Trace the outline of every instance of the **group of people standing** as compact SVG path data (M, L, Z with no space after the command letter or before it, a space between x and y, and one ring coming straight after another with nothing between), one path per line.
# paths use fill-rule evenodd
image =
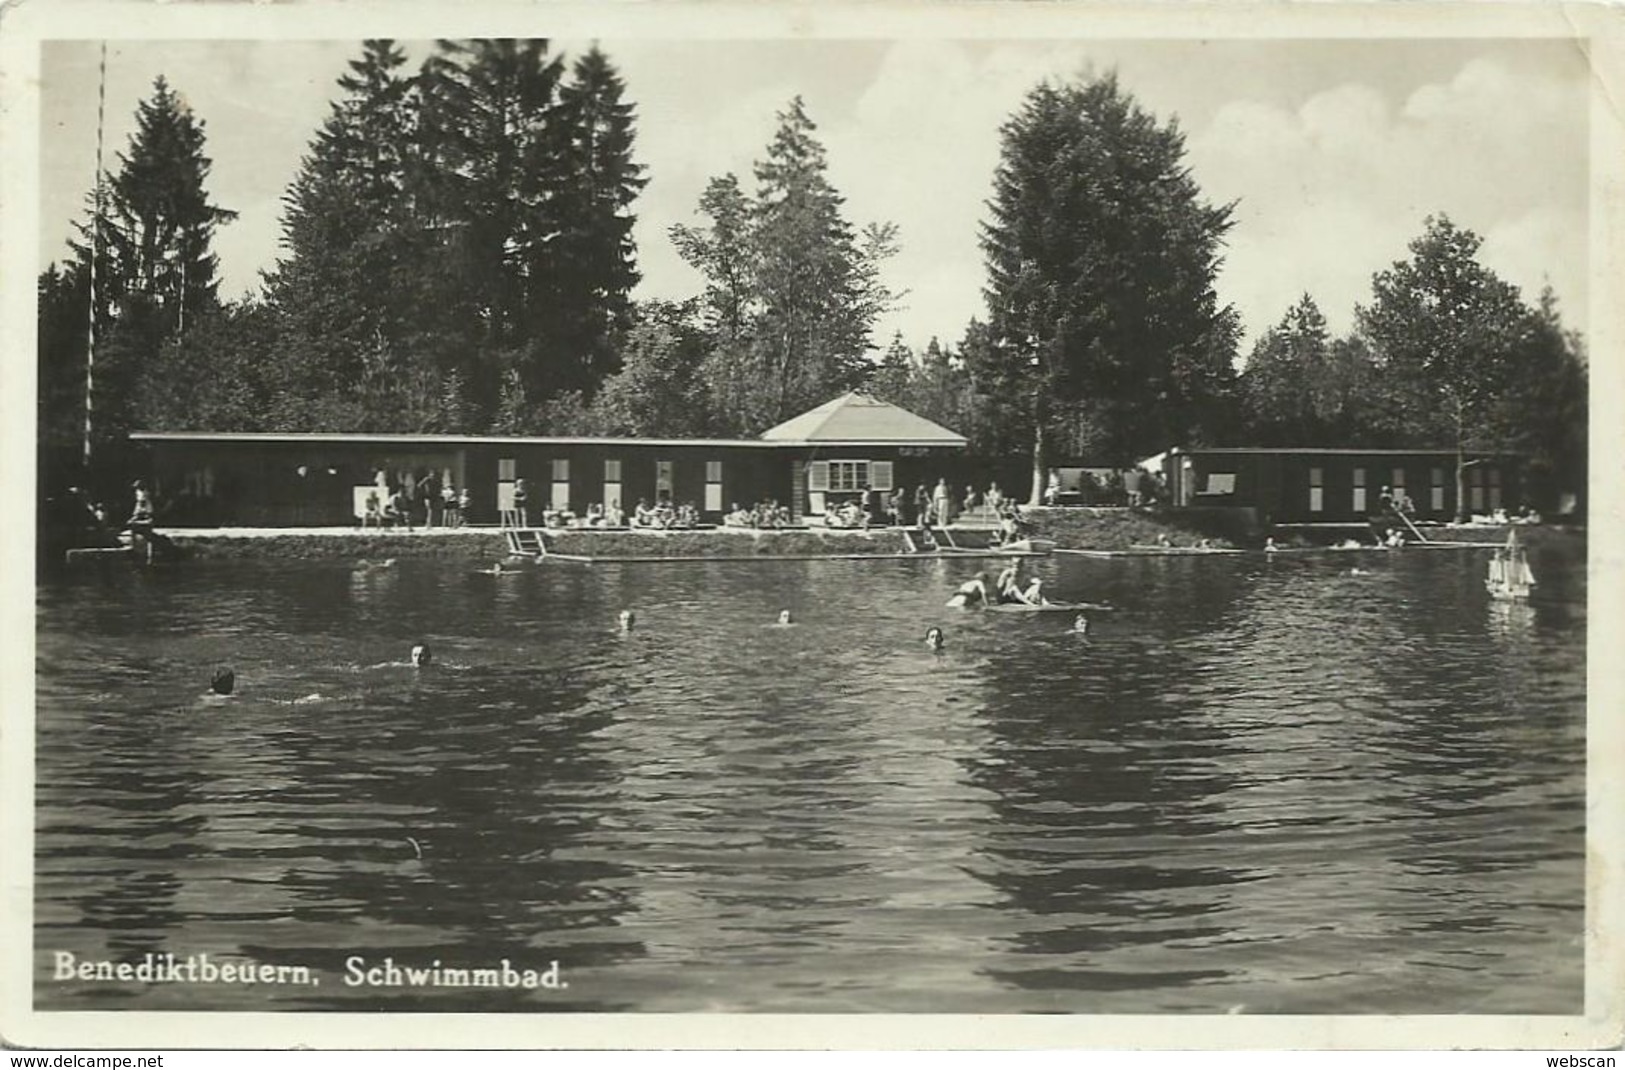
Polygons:
M460 491L434 471L429 471L414 479L408 475L392 479L387 471L377 470L374 479L374 486L365 499L362 523L363 529L372 523L382 528L386 523L411 530L417 522L426 527L462 527L470 504L470 496L466 487Z

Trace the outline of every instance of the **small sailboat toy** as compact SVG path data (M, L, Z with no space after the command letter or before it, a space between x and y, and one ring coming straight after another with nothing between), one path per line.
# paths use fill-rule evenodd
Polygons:
M1489 564L1486 587L1492 598L1504 601L1526 601L1536 581L1528 563L1526 554L1514 532L1509 534L1506 547L1497 549Z

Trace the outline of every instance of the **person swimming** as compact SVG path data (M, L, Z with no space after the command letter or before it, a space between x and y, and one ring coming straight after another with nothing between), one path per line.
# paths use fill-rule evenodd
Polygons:
M1087 636L1089 629L1089 621L1086 615L1079 613L1075 619L1072 626L1072 632L1081 636Z
M420 643L412 648L410 661L413 667L420 668L428 666L432 660L432 651L428 644Z
M1019 581L1020 559L1011 559L1011 563L998 575L994 588L997 600L1001 602L1020 601Z
M1279 548L1272 537L1267 537L1263 548L1265 553L1273 553L1278 552Z
M620 631L624 633L628 633L632 631L635 625L636 620L635 613L629 609L623 609L618 616L618 626Z
M215 670L211 678L210 689L213 694L225 696L233 694L235 679L233 670L224 667Z
M929 649L939 652L943 650L945 645L944 634L940 627L932 626L927 632L925 636L925 642Z
M987 584L987 573L984 571L959 586L953 596L948 600L947 605L954 608L970 608L973 604L985 606L991 601Z
M793 617L790 610L784 609L778 614L777 624L781 626L788 626L794 623Z

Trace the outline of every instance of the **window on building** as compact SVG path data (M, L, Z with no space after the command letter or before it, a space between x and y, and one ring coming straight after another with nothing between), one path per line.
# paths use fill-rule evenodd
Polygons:
M1318 466L1309 468L1309 508L1311 513L1319 513L1324 511L1324 469Z
M513 513L515 507L513 499L516 479L516 461L512 458L503 458L498 460L497 507L501 514Z
M1406 470L1402 467L1394 467L1391 473L1391 486L1393 490L1397 492L1406 486Z
M667 460L657 460L655 464L656 468L656 501L664 500L669 501L673 498L674 482L674 462Z
M1353 512L1358 515L1364 515L1367 510L1367 470L1363 467L1354 467L1352 474L1353 478L1352 505Z
M1477 514L1484 511L1485 505L1484 469L1480 467L1469 468L1469 499L1470 509Z
M704 511L719 512L723 510L723 466L721 461L706 461L706 484L704 494Z
M554 459L551 463L551 471L550 504L553 509L566 510L570 505L570 468L568 459Z
M622 482L622 461L618 460L605 460L603 474L603 490L602 503L606 509L612 507L624 508Z
M1430 508L1433 513L1443 513L1445 509L1445 469L1441 467L1432 467L1431 472Z
M893 462L877 460L870 462L870 479L872 488L878 491L890 491L894 489Z
M1209 472L1207 476L1206 486L1202 493L1206 495L1229 495L1235 493L1235 483L1236 477L1234 473L1227 473Z
M835 493L854 492L861 490L869 482L869 463L864 460L832 460L828 463L828 491Z
M1503 502L1501 479L1502 472L1498 468L1492 467L1487 470L1488 492L1488 506L1491 512L1502 508Z

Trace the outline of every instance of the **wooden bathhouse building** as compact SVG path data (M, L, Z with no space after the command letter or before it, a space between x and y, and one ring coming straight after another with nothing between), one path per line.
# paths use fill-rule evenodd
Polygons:
M1160 456L1160 473L1172 506L1232 508L1254 510L1258 522L1267 525L1330 525L1362 522L1378 507L1383 488L1406 493L1418 519L1443 521L1453 518L1457 512L1456 452L1446 450L1335 448L1175 448ZM1468 453L1465 474L1468 512L1476 515L1516 509L1524 502L1520 459L1506 454Z
M767 430L757 439L704 439L142 431L129 436L147 454L146 467L168 524L185 526L301 527L355 525L381 480L412 494L425 475L470 494L467 522L495 524L511 503L516 481L524 479L530 507L568 508L580 515L591 504L617 504L629 513L637 501L692 503L707 522L717 522L732 505L774 501L788 505L798 521L871 487L883 492L954 477L967 444L965 437L899 407L851 392Z

